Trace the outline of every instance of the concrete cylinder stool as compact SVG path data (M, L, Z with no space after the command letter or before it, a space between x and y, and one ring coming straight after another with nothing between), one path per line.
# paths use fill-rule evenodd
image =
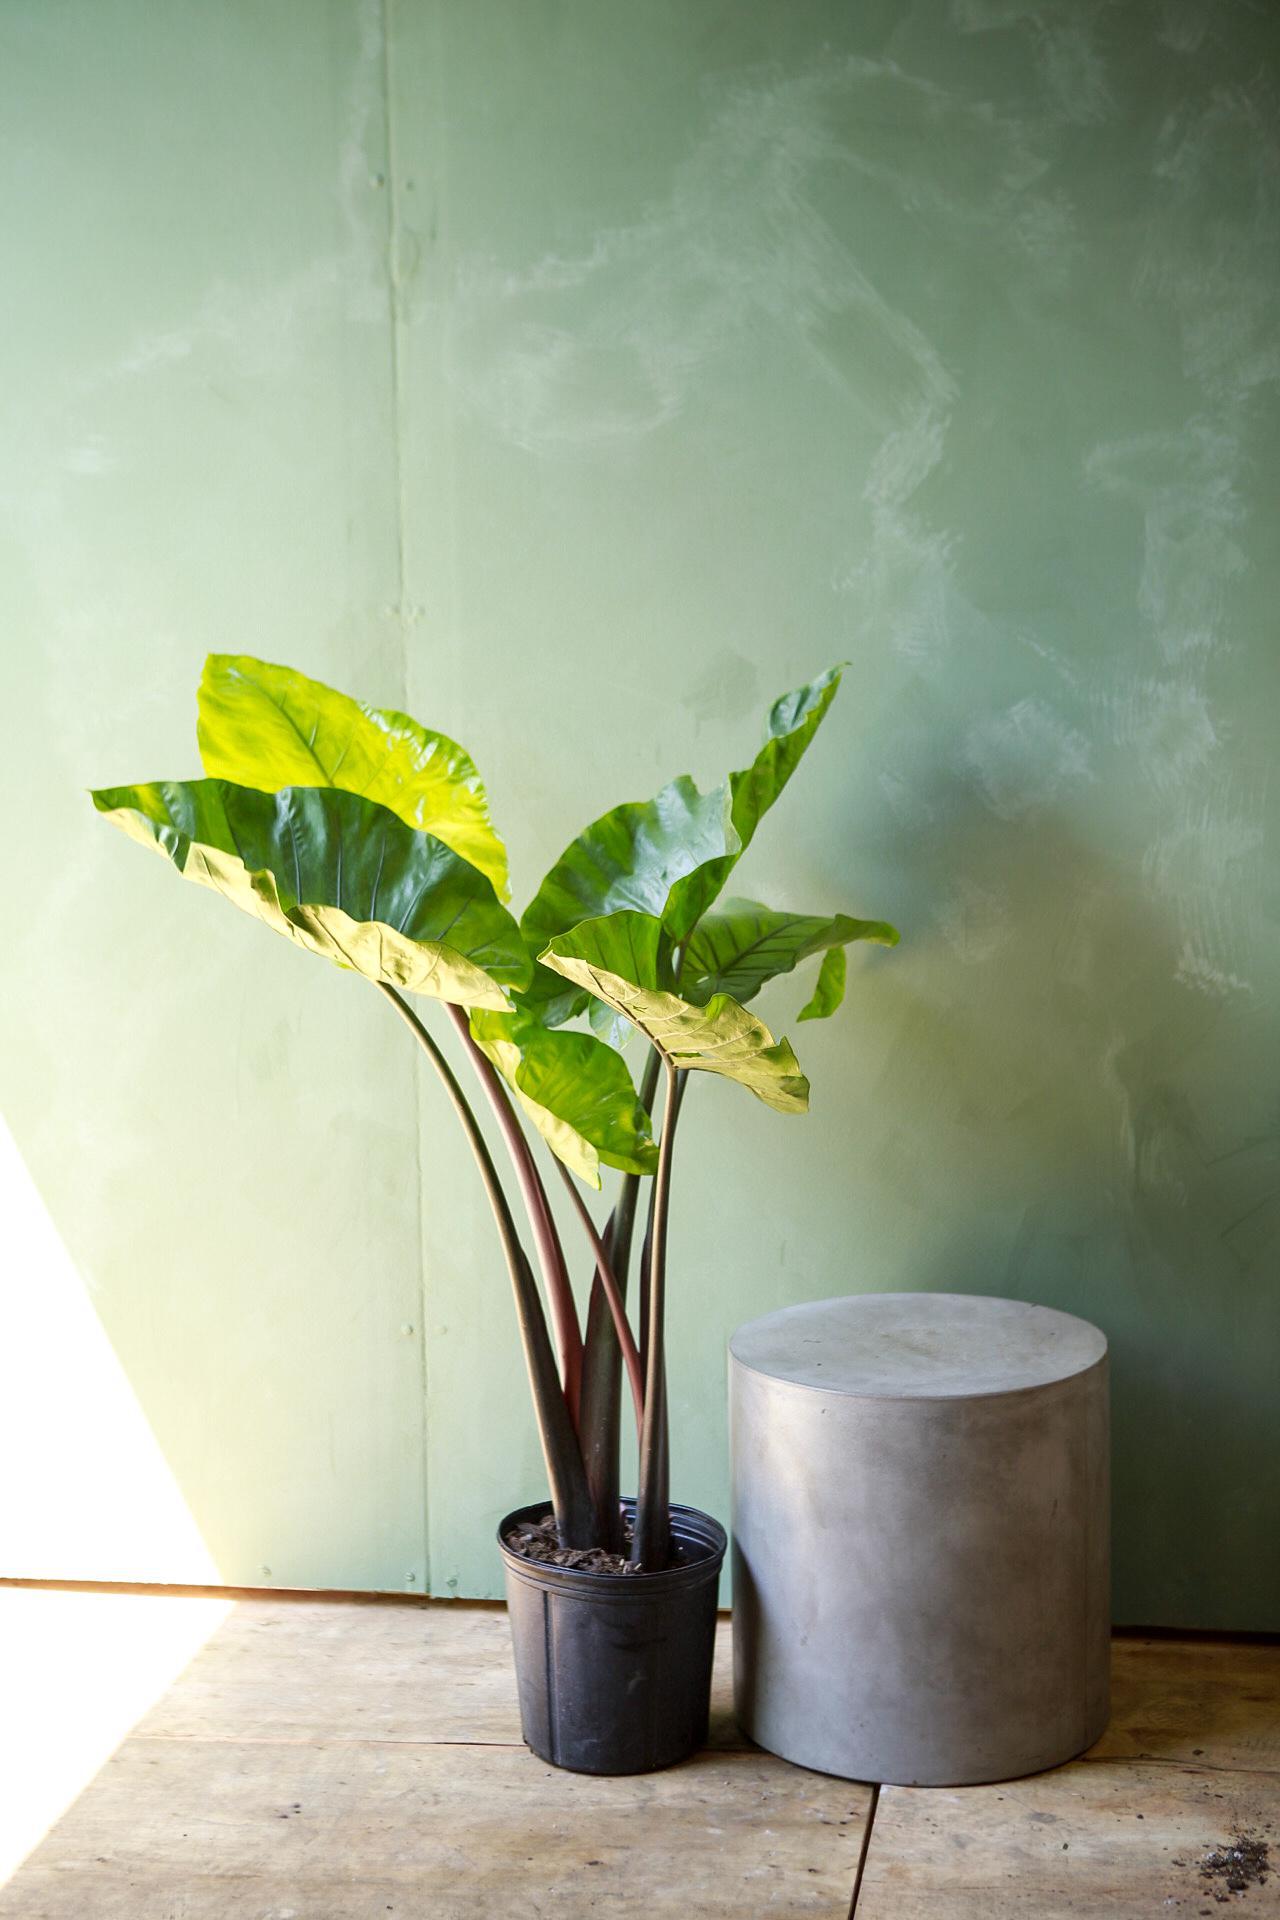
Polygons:
M905 1292L856 1296L791 1307L743 1326L730 1341L736 1704L742 1730L768 1750L813 1769L869 1782L955 1786L1006 1779L1055 1765L1079 1753L1103 1733L1109 1708L1109 1420L1106 1340L1094 1326L1061 1312L1002 1299Z

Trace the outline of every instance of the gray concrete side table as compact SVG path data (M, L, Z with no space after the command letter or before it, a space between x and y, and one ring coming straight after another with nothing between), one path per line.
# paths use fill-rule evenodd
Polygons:
M736 1702L742 1730L766 1749L812 1769L869 1782L955 1786L1010 1778L1060 1763L1086 1749L1105 1729L1109 1703L1109 1422L1106 1339L1094 1326L1065 1313L1012 1301L959 1294L868 1294L787 1308L741 1327L730 1342Z

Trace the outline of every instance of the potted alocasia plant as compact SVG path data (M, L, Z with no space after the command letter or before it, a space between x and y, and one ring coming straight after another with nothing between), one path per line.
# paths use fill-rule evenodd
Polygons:
M802 915L720 895L764 814L780 795L838 692L837 668L775 703L756 759L704 794L685 776L648 801L617 806L597 819L559 857L518 922L508 908L507 862L474 762L455 741L397 712L374 709L288 668L241 656L211 655L197 695L203 779L94 790L94 806L124 831L297 944L365 977L386 997L426 1053L465 1132L492 1209L511 1286L551 1499L508 1515L499 1528L528 1744L553 1763L601 1774L643 1771L681 1759L705 1734L718 1577L726 1540L717 1521L670 1502L665 1337L668 1214L676 1129L690 1074L706 1070L736 1081L780 1113L804 1112L809 1087L794 1055L747 1007L764 984L810 956L823 956L802 1020L830 1015L843 999L847 943L898 940L889 924L836 915ZM538 1273L467 1094L409 998L439 1001L496 1121L522 1205ZM553 1156L591 1267L584 1323L530 1128ZM638 1428L639 1481L634 1501L620 1497L619 1456L623 1373ZM622 1175L608 1222L598 1228L581 1187L600 1188L602 1166ZM650 1183L634 1313L628 1313L628 1279L643 1181ZM633 1030L648 1044L637 1089L621 1047Z

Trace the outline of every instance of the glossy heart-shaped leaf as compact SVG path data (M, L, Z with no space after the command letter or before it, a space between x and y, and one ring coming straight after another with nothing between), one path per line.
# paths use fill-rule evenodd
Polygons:
M708 1070L739 1082L768 1105L782 1112L804 1112L808 1103L808 1083L787 1040L775 1041L768 1029L727 993L717 994L699 1007L664 988L663 927L655 915L625 911L583 922L551 941L540 957L544 964L609 1004L636 1026L678 1071Z
M600 1188L600 1163L628 1172L647 1175L656 1171L657 1157L650 1121L619 1053L589 1033L545 1027L537 1018L519 1009L509 1014L473 1011L470 1031L477 1044L513 1088L530 1120L562 1161L590 1185Z
M845 915L807 916L778 911L749 900L731 900L704 915L688 940L680 968L680 992L696 1004L705 1003L715 992L727 992L742 1003L749 1001L767 981L790 970L810 955L863 939L894 946L899 935L888 923L855 919ZM834 1011L838 997L826 1011Z
M660 917L676 882L698 865L723 854L737 842L729 815L729 794L726 784L704 795L689 776L680 776L649 801L620 804L592 823L569 847L546 876L520 923L535 958L552 938L583 920L633 908ZM556 1024L585 1009L586 996L540 968L529 989L529 998L549 1024Z
M160 783L94 791L94 806L132 838L167 855L185 877L214 890L292 941L374 981L471 1007L507 1008L506 989L525 986L531 968L516 923L498 900L490 880L440 840L408 826L386 807L339 788L288 788L268 794L216 778L187 783Z
M749 768L729 775L726 784L731 832L725 851L699 862L673 886L662 916L665 930L677 942L684 942L723 888L736 863L749 846L761 819L782 793L839 690L842 669L836 666L775 702L768 717L766 741Z
M721 890L768 808L780 795L838 691L841 669L836 667L776 702L768 718L768 738L750 767L735 773L705 795L687 775L675 780L651 801L626 803L601 816L568 847L545 878L520 922L534 956L550 941L583 920L634 908L660 918L670 942L682 943ZM585 996L536 975L529 998L552 1025L584 1010Z
M379 803L415 829L428 832L488 876L502 899L508 894L506 852L490 821L486 793L473 761L458 743L396 711L375 709L290 668L243 656L213 654L207 658L198 694L198 740L205 771L210 776L265 790L333 785Z

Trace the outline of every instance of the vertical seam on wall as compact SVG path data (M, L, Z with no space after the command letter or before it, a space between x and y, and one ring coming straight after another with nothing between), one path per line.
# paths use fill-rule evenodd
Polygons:
M401 707L409 710L409 658L406 589L405 499L402 448L402 388L399 181L393 97L391 40L393 0L380 0L383 102L387 192L386 251L392 471L395 518L396 562L396 618L400 636ZM421 1061L415 1048L412 1069L414 1125L413 1141L418 1257L418 1358L419 1430L421 1438L421 1498L420 1511L423 1593L432 1591L430 1531L427 1324L427 1271L422 1168L424 1080Z
M402 392L399 183L392 85L391 34L392 0L381 0L382 72L388 195L387 252L393 479L395 501L397 585L396 615L401 633L401 661L403 698L408 701L408 660L406 597L405 507L401 430Z

